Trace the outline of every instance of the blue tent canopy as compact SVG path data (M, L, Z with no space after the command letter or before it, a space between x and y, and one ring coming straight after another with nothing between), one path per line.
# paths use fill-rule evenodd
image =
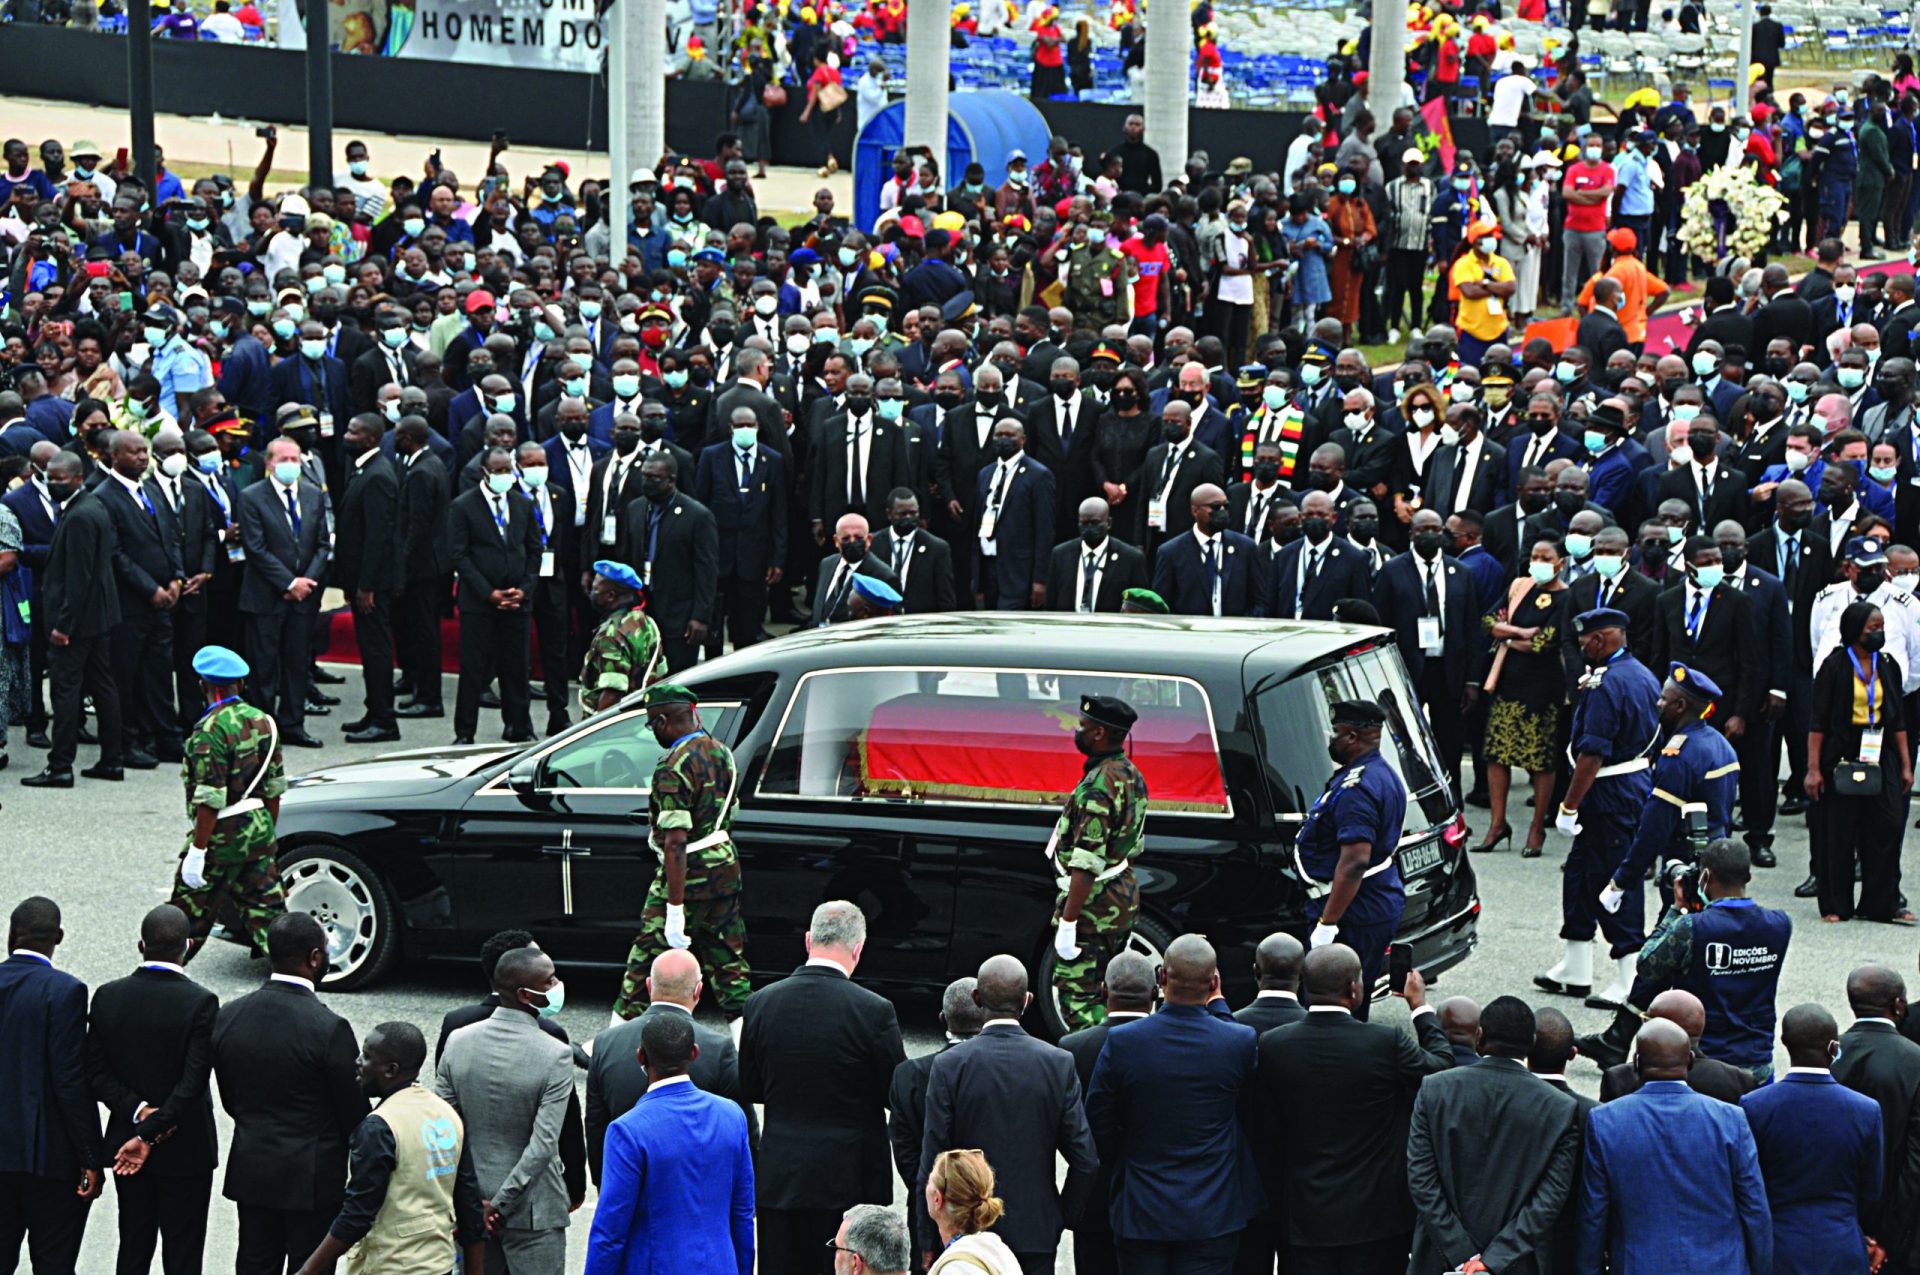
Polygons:
M1010 91L997 89L960 92L950 95L947 145L941 168L942 180L954 186L968 163L978 162L984 167L987 186L994 189L1005 182L1007 153L1020 148L1034 164L1045 157L1051 132L1039 110L1029 100ZM896 101L879 112L856 137L854 161L854 210L858 226L870 227L880 212L880 189L891 174L892 155L903 143L905 103Z

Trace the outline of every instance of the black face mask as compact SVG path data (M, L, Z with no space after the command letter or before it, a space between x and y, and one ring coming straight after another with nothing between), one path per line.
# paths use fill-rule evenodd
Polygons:
M1018 440L1010 438L993 438L991 442L993 453L1001 459L1008 459L1018 454L1021 449L1021 444Z
M1315 490L1330 492L1334 490L1340 481L1332 474L1318 471L1310 471L1307 477L1308 486Z
M943 410L950 411L960 406L965 400L963 393L951 391L938 392L933 396L936 404Z
M846 412L852 416L864 415L871 409L872 401L868 396L849 393L844 397L844 407Z
M920 525L918 515L902 516L891 521L891 527L896 537L904 538L918 530Z
M839 547L840 554L845 562L856 565L863 561L868 552L868 544L863 540L851 539L841 543Z
M638 447L641 440L638 432L627 430L614 432L613 439L613 445L616 452L620 455L624 456L632 454Z
M1778 525L1785 531L1791 533L1804 530L1811 522L1811 512L1804 510L1794 511L1781 511L1778 515Z
M1232 518L1230 507L1225 506L1218 506L1208 510L1207 522L1209 529L1216 532L1230 530Z
M1139 397L1136 391L1129 389L1123 389L1112 392L1111 401L1116 408L1124 410L1131 410L1139 404Z
M1569 490L1558 490L1553 495L1553 503L1560 512L1570 517L1585 507L1586 499L1581 492Z
M674 488L672 482L663 478L645 477L642 481L642 491L648 501L658 504L663 503L672 498Z
M1528 423L1530 430L1537 436L1543 437L1554 430L1557 424L1556 418L1550 417L1541 417L1529 416Z
M1095 546L1103 542L1109 537L1111 528L1110 522L1098 522L1079 524L1079 536L1083 543L1089 547Z
M1884 566L1875 566L1857 567L1853 583L1856 592L1863 595L1871 594L1885 583L1886 575Z
M52 500L58 505L62 505L72 498L81 489L79 484L69 486L55 483L49 481L46 487Z
M985 392L979 392L976 396L976 400L979 407L990 412L997 411L1007 405L1007 400L1004 394Z
M1908 398L1904 382L1897 378L1882 378L1874 381L1874 388L1883 400L1896 406L1904 404Z
M1064 402L1071 398L1078 388L1077 382L1064 379L1055 379L1050 382L1051 392L1059 399Z
M1171 422L1163 423L1163 434L1169 445L1177 446L1188 436L1186 427Z
M1443 545L1443 533L1434 531L1416 533L1411 537L1414 550L1423 558L1431 560L1439 554Z
M723 347L732 343L738 329L734 324L709 324L708 333L715 345Z
M1292 522L1277 529L1273 534L1273 540L1277 543L1283 545L1290 544L1301 539L1304 533L1301 522Z
M1352 538L1363 545L1372 541L1377 534L1379 526L1378 518L1354 517L1349 519L1349 531Z
M1777 379L1782 378L1790 371L1791 364L1788 359L1776 356L1766 358L1763 362L1763 367L1768 375Z
M1264 483L1271 482L1277 479L1279 471L1279 462L1270 461L1256 461L1252 467L1252 473L1255 480Z
M1886 636L1885 629L1875 631L1863 632L1858 644L1862 649L1872 652L1881 651L1885 647Z
M1536 514L1542 512L1548 508L1552 501L1552 492L1523 491L1519 499L1519 504L1524 511L1530 514Z
M660 441L665 435L667 423L665 417L656 417L649 416L641 418L641 438L650 443Z
M1831 509L1843 508L1851 503L1851 494L1845 487L1822 484L1818 492L1819 502Z
M1669 377L1661 381L1659 385L1659 393L1670 402L1679 388L1689 383L1685 377Z
M313 320L330 327L337 321L339 311L337 306L325 305L315 305L310 312Z
M1341 754L1338 743L1330 738L1327 747L1327 752L1334 764L1338 767L1346 764L1345 760Z
M1010 382L1017 376L1021 365L1017 361L1009 360L993 360L992 365L1001 371L1004 378Z
M1736 546L1728 545L1721 547L1722 562L1725 571L1729 576L1739 571L1744 564L1746 553L1745 546Z
M1332 529L1332 521L1323 517L1303 517L1300 524L1303 533L1310 542L1317 544L1323 542L1330 536Z
M1360 384L1361 377L1358 373L1344 372L1335 372L1332 378L1333 382L1344 392L1349 392Z

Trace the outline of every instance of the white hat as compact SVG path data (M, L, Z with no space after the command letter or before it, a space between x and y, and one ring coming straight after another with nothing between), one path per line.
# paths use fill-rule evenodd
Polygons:
M1424 163L1426 157L1424 152L1416 147L1409 147L1402 153L1402 163Z
M1551 151L1541 151L1532 156L1529 162L1529 166L1534 168L1551 167L1561 167L1561 161Z

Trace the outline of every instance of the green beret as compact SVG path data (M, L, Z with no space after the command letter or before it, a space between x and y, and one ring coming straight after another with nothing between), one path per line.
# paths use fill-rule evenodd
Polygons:
M648 687L644 693L643 706L648 709L666 705L680 704L697 705L699 701L696 694L690 689L677 683L661 682Z
M1155 592L1145 588L1131 588L1124 591L1122 597L1122 610L1140 613L1169 614L1168 604Z

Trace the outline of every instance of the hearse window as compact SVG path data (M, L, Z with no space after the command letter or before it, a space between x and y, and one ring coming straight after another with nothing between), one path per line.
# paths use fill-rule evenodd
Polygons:
M1331 730L1331 704L1341 699L1367 699L1381 704L1389 717L1380 742L1382 754L1404 781L1431 825L1451 818L1453 797L1441 781L1437 752L1424 717L1413 698L1398 655L1387 648L1373 648L1345 658L1335 664L1257 689L1255 699L1267 771L1281 814L1302 814L1321 793L1334 767L1326 749ZM1408 831L1414 830L1417 823L1409 814Z
M542 789L647 791L655 765L664 751L647 726L645 712L636 710L611 716L603 726L566 742L543 759L539 783ZM740 711L739 704L702 704L699 717L708 730L724 742L731 742L732 730Z
M781 725L759 792L774 796L1010 804L1055 805L1079 780L1084 765L1071 740L1082 694L1115 694L1131 702L1142 714L1132 738L1132 755L1148 781L1152 811L1230 815L1207 696L1194 681L1174 677L1067 672L883 668L823 672L805 676Z

